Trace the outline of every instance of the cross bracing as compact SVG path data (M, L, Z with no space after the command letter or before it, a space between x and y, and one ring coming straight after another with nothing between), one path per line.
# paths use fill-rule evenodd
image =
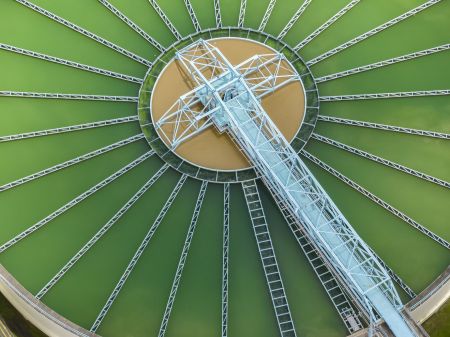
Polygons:
M243 28L244 26L245 17L247 4L247 0L241 0L240 7L238 22L238 26L239 28Z
M336 54L341 51L346 49L376 34L416 14L440 2L442 0L428 0L428 1L412 9L401 15L396 17L377 27L350 40L326 52L307 62L307 66L311 66L328 58Z
M190 0L184 0L185 5L190 17L196 31L197 32L201 31L201 27L199 22L197 18L194 10Z
M165 23L167 27L175 37L178 40L182 39L182 36L176 28L168 17L164 12L159 5L156 0L148 0L151 5L156 12L164 23Z
M274 8L276 3L276 0L270 0L270 1L262 19L262 20L258 29L260 31L264 31L267 24Z
M323 115L319 115L318 118L319 121L329 122L360 127L363 127L388 131L398 132L403 133L414 135L424 136L442 139L450 139L450 134L432 131L408 128L397 126L376 123L364 121L354 120L335 117Z
M319 96L320 101L325 102L341 101L356 100L379 99L397 98L420 97L429 96L433 96L450 95L450 90L446 89L441 90L434 90L420 91L400 92L380 93L358 94L345 95L327 96Z
M12 182L0 186L0 192L3 192L7 190L18 186L52 173L95 157L113 150L131 143L145 138L144 134L140 133L142 134L135 135L117 142L98 149L61 163L32 174L25 177L20 178Z
M187 178L187 175L182 175L169 197L141 243L125 270L98 316L97 317L90 330L92 332L96 332L125 284L125 283L132 272L149 243L165 216L185 182ZM151 178L149 182L142 189L148 189L156 179ZM163 167L164 171L170 166L166 163ZM140 191L141 195L146 191Z
M193 113L192 120L206 118L205 112L212 114L212 122L217 129L228 133L253 165L265 183L273 189L285 202L292 214L297 217L307 233L314 239L322 253L333 266L348 286L355 300L369 312L377 311L397 336L416 336L415 332L406 322L401 312L402 304L392 280L368 247L356 233L275 125L261 106L260 102L245 79L218 49L202 39L178 52L178 58L193 81L201 88L198 92L202 104L211 108L198 114ZM228 71L228 75L220 80L233 83L228 86L216 81L218 76Z
M353 333L363 328L363 326L358 314L353 307L348 296L341 287L341 282L337 280L332 268L322 256L319 250L315 248L313 243L305 234L302 230L302 226L285 205L279 195L269 188L269 190L298 243L315 273L340 316L349 332Z
M175 299L177 291L179 286L186 261L192 240L197 224L198 219L205 195L208 184L208 181L203 181L200 190L195 206L193 214L188 230L179 262L177 268L165 310L163 316L161 324L158 335L158 337L163 337L165 334Z
M297 10L289 21L279 34L276 39L282 40L290 30L295 24L306 9L308 6L312 1L313 0L305 0L302 4Z
M306 158L310 160L314 163L342 181L365 196L402 220L420 232L441 245L450 250L450 243L441 237L431 231L425 227L402 212L392 206L383 200L367 190L341 173L325 163L310 153L304 150L303 149L300 153Z
M93 237L69 260L35 296L37 299L41 299L83 256L108 232L111 227L117 223L117 222L144 194L163 174L168 168L168 164L165 164L123 205Z
M18 242L25 238L39 229L57 217L95 193L138 165L143 162L154 154L153 150L141 155L141 156L118 171L117 171L108 177L73 199L52 213L36 223L7 242L0 246L0 253L2 253L6 250L11 247Z
M38 137L70 132L101 127L113 125L130 122L138 121L140 117L136 116L132 116L112 119L93 122L75 125L68 126L49 129L29 132L4 136L0 136L0 142L6 142Z
M214 0L214 9L215 13L216 27L218 28L222 28L222 20L221 13L220 0Z
M56 15L51 12L40 7L26 0L15 0L19 3L65 26L85 36L90 38L99 43L122 54L135 61L145 65L148 67L152 66L152 63L145 59L115 44L85 29Z
M309 35L303 40L297 44L294 48L295 51L298 51L310 42L320 34L334 23L341 17L350 10L362 0L353 0L349 3L337 13L328 20Z
M134 103L138 102L138 97L124 96L97 95L77 94L53 93L23 92L15 91L0 91L0 96L7 97L19 97L30 98L53 99L81 100L102 101L110 101L129 102Z
M25 49L1 43L0 44L0 49L1 49L24 55L67 66L107 76L131 82L140 84L144 81L139 78L115 72L91 66L68 60Z
M147 41L160 51L163 52L164 48L157 40L152 37L147 33L140 27L109 2L110 1L104 0L97 0L102 4L120 19Z
M374 69L380 68L386 66L402 62L436 53L450 49L450 44L444 44L439 46L415 52L396 57L389 59L366 65L357 67L351 69L328 75L316 78L316 83L320 83L344 77Z
M229 227L230 205L230 184L226 183L224 186L224 198L223 235L222 263L222 314L221 337L228 337L228 281L229 259Z
M257 241L258 249L271 299L281 337L295 337L296 333L286 294L271 238L261 199L259 193L257 185L255 180L251 180L242 183L242 186L256 241Z
M398 170L411 175L446 188L450 188L450 183L441 179L432 176L410 168L405 166L367 152L353 147L342 143L321 135L313 133L311 138L333 146L346 151L376 162Z

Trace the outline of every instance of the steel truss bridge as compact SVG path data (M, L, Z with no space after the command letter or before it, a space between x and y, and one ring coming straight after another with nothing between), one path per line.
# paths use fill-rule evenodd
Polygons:
M216 47L204 40L200 40L179 51L175 57L191 78L196 87L178 99L154 126L173 151L183 142L213 126L221 133L226 132L254 166L261 178L275 198L284 215L290 217L290 226L296 226L324 260L332 272L352 298L371 324L382 318L396 336L411 337L421 335L402 313L403 305L388 273L377 256L358 235L262 107L261 98L290 83L301 80L282 54L256 55L236 66L232 65ZM277 315L279 328L282 336L295 336L288 305L285 300L283 314ZM256 198L255 214L252 219L256 236L260 226L265 227L264 214L258 215L258 201ZM263 251L270 250L270 259L276 260L268 238L269 247L263 249L264 240L260 239L261 257L266 268ZM281 276L276 275L280 288L270 289L273 302L277 300L277 291L283 295ZM249 184L246 199L251 200L252 194L257 195L256 186Z

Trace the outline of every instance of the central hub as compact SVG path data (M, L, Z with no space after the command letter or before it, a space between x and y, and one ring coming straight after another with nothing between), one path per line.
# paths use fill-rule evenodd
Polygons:
M221 132L217 117L215 123L216 127L210 127L184 141L173 148L168 135L174 132L176 119L170 120L164 125L156 128L157 133L164 142L175 154L191 164L204 168L222 171L231 171L247 169L251 166L245 157L227 134ZM162 118L170 112L179 109L188 102L194 102L187 113L196 113L199 118L198 123L202 123L201 117L208 114L208 109L214 109L217 103L211 100L211 106L204 100L208 98L204 89L189 95L199 84L194 81L180 59L173 58L165 67L159 76L154 87L150 102L151 118L154 125L158 125ZM291 141L297 134L301 126L305 112L305 93L302 82L298 80L287 82L283 85L276 78L271 82L269 78L255 89L255 93L261 93L256 97L270 117L287 140ZM290 62L285 59L278 62L270 62L271 58L281 55L271 48L261 43L246 39L238 38L219 38L206 41L214 47L235 67L241 66L241 73L253 66L255 70L247 75L247 82L256 86L261 81L261 77L264 71L272 73L276 71L280 78L286 77L288 73L298 75ZM231 77L224 75L223 69L214 68L207 64L208 60L202 55L202 50L192 46L184 49L194 57L198 67L206 69L205 75L210 72L210 77L213 88L218 90L221 100L231 100L236 87L231 86L224 88ZM267 90L262 94L262 90L272 83L275 90ZM193 101L195 97L206 96L198 102ZM179 101L180 97L186 98L177 105L173 103Z

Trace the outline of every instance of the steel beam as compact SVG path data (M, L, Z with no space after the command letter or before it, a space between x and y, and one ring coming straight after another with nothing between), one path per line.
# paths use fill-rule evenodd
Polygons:
M83 28L56 15L51 12L40 7L26 0L15 0L19 3L49 18L79 33L94 40L95 41L123 55L149 67L151 67L152 63L145 59L99 36Z
M145 138L145 135L141 133L141 134L136 135L106 146L69 160L64 162L45 169L14 181L0 186L0 193L10 189L26 183L52 173L58 171L87 160L108 152L131 143Z
M115 300L119 294L128 278L132 272L149 243L162 221L185 182L188 176L183 175L180 179L152 225L129 263L101 311L90 329L91 332L96 332L109 311ZM170 166L166 163L161 170L164 168L164 171ZM149 181L147 184L151 185L154 183ZM155 181L152 177L151 180Z
M341 51L346 49L376 34L416 14L440 2L442 0L428 0L428 1L412 9L401 15L394 18L381 25L346 42L333 49L322 54L311 60L306 63L309 66L316 64L336 54Z
M176 294L180 283L183 271L192 240L197 224L197 222L204 198L208 183L207 181L203 181L200 190L196 203L191 221L189 226L187 235L184 244L181 256L178 264L174 279L169 296L169 297L163 317L159 332L157 337L163 337L165 334L175 299Z
M395 208L383 200L359 185L341 173L325 163L313 155L303 150L299 153L326 171L342 181L365 196L402 220L420 232L441 245L450 250L450 243L436 234L426 228L405 214Z
M0 246L0 253L2 253L6 250L36 231L57 217L95 193L138 165L143 162L154 154L154 151L149 151L138 158L118 171L114 173L108 177L81 194L76 197L52 213L36 223L7 242Z
M258 29L258 30L262 32L264 31L267 24L274 8L276 3L276 0L270 0L268 7L267 7L262 20Z
M444 44L439 46L415 52L389 59L366 65L357 67L351 69L328 75L316 78L316 83L320 83L356 74L370 70L375 69L394 64L425 56L443 51L450 49L450 44Z
M334 23L341 17L361 1L359 0L353 0L349 3L337 13L329 19L323 24L319 27L302 41L295 46L294 50L298 52L298 51L310 42L320 34Z
M450 95L450 90L446 89L442 90L436 90L420 91L402 92L380 93L358 94L347 95L329 96L319 96L320 101L325 102L341 101L356 100L381 99L396 98L421 97L428 96L433 96Z
M140 117L136 116L132 116L99 121L75 125L68 126L49 129L29 132L4 136L0 136L0 142L4 142L20 140L38 137L58 134L76 131L95 128L113 125L130 122L138 121Z
M229 261L229 226L230 204L230 184L226 183L224 186L224 210L223 225L224 223L223 233L222 270L222 314L221 337L228 337L228 283Z
M112 101L127 102L138 103L138 97L122 96L95 95L77 94L51 93L24 92L14 91L0 91L0 97L18 97L31 98L54 99L79 100L104 101Z
M319 121L329 122L360 127L364 127L369 128L381 130L396 132L409 134L436 138L443 139L450 139L450 134L432 131L408 128L397 126L376 123L364 121L360 121L341 118L323 115L319 115L318 118Z
M221 13L220 0L214 0L214 7L215 13L216 27L218 28L222 28L222 20Z
M400 171L416 177L438 185L446 188L450 188L450 183L441 179L434 177L424 173L386 159L353 147L334 140L318 134L314 132L311 136L311 138L322 142L335 147L357 155Z
M99 231L70 259L52 278L35 296L37 299L41 299L84 255L89 251L91 247L95 245L109 230L144 194L163 174L169 167L169 165L165 164L127 201Z
M182 36L164 12L159 5L156 0L148 0L151 5L156 12L162 20L165 23L167 27L175 37L178 40L182 39Z
M238 27L241 28L245 27L244 26L245 16L246 12L247 0L241 0L240 7L238 23Z
M305 0L302 4L298 9L290 20L279 34L277 37L278 40L282 40L298 20L303 13L311 2L313 1L311 0Z
M110 1L104 0L97 0L115 15L147 41L161 52L165 50L163 46L155 39L152 37L147 33L140 27L109 2Z
M197 18L194 10L190 0L184 0L185 5L190 17L196 31L196 32L200 32L201 31L201 27L199 22Z

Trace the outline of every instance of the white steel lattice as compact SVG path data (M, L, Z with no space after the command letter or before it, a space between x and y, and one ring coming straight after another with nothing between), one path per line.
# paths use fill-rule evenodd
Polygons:
M311 2L313 1L311 0L305 0L295 13L288 23L287 24L279 34L277 38L277 39L282 40L298 20L303 13Z
M199 22L197 18L194 10L190 0L184 0L184 2L190 16L192 22L196 31L197 32L201 31L201 27Z
M347 95L327 96L320 96L320 101L325 102L341 101L356 100L379 99L398 98L419 97L428 96L433 96L450 95L450 90L446 89L441 90L416 91L406 92L402 92L380 93L358 94Z
M156 12L162 20L166 25L167 27L176 38L178 40L182 39L182 35L179 32L175 27L171 21L164 12L159 5L156 0L148 0L151 5Z
M214 0L214 7L216 23L216 27L218 28L222 28L221 7L220 9L220 0Z
M241 0L239 15L238 23L238 27L240 28L244 27L245 15L246 14L247 0Z
M267 7L262 20L258 29L260 31L264 31L265 28L268 22L274 8L276 3L276 0L270 0L268 7Z
M0 96L7 97L19 97L30 98L53 99L81 100L104 101L115 101L137 103L138 101L138 97L122 96L95 95L79 94L52 93L23 92L13 91L0 91Z
M223 232L223 245L222 260L223 258L222 267L222 327L221 329L222 337L228 337L228 278L229 256L229 227L230 205L230 184L226 183L224 186L224 214L223 221L224 225Z

